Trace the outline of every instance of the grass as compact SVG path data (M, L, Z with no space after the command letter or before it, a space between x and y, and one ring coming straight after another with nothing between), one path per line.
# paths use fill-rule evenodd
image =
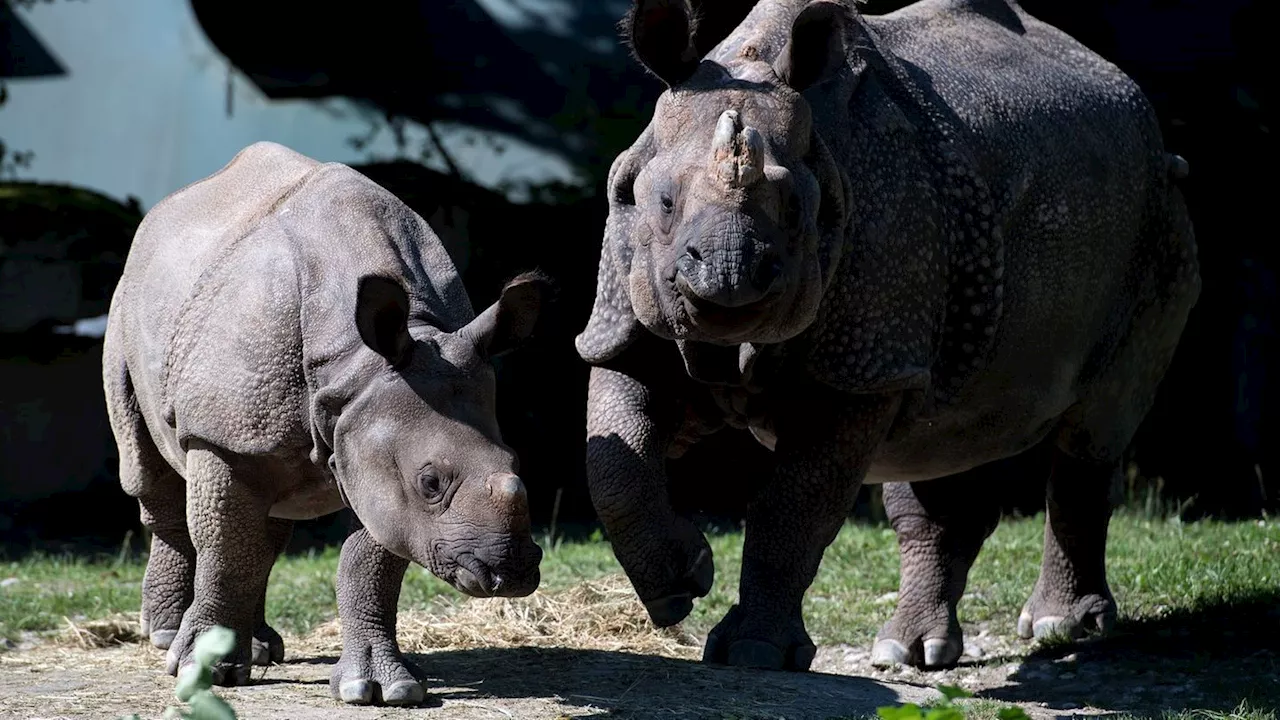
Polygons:
M1271 679L1277 671L1274 649L1280 634L1280 523L1159 520L1139 511L1119 510L1112 520L1108 550L1108 574L1121 611L1120 640L1091 649L1041 647L1020 660L1027 672L1013 685L961 701L967 717L995 720L1009 702L1039 701L1056 695L1061 701L1092 703L1099 707L1212 707L1216 710L1167 711L1163 720L1275 720L1280 697ZM502 615L500 607L461 604L462 595L415 564L406 575L400 602L401 610L444 611L433 615L406 613L402 635L448 636L453 630L412 625L447 616L450 608L498 615L469 618L473 625L508 628L514 641L537 636L541 625L575 624L594 634L593 616L574 617L574 606L594 602L592 593L632 598L608 543L600 540L566 541L543 538L543 592L573 591L516 615ZM122 614L137 615L145 559L122 554L95 558L38 556L0 564L0 636L15 638L25 631L46 631ZM805 618L811 636L820 646L842 643L865 649L893 610L899 574L896 540L889 528L850 523L827 551L819 574L806 596ZM973 569L959 613L967 628L983 623L994 634L1011 637L1018 612L1037 579L1041 554L1043 516L1005 520L986 543ZM322 638L333 632L337 546L324 551L285 557L274 568L268 594L268 619L281 632ZM704 635L736 600L743 534L736 531L709 535L716 561L716 584L711 594L697 603L683 630ZM1039 674L1069 654L1080 667L1102 668L1110 686L1096 693L1078 680L1074 690ZM1198 676L1196 691L1209 695L1165 697L1169 684L1186 684ZM604 581L582 596L584 581ZM993 668L1018 658L992 658ZM1032 647L1023 645L1012 653L1022 656ZM497 636L478 639L485 646Z
M1280 524L1157 521L1122 512L1112 519L1108 553L1108 575L1125 619L1156 619L1175 610L1188 612L1275 593L1280 586ZM20 561L0 563L0 582L11 579L0 591L0 633L11 638L21 631L53 630L71 620L92 619L138 611L145 559L121 557L77 558L33 555ZM807 594L805 612L810 633L817 643L867 644L892 611L899 570L896 542L889 528L849 524L827 550L819 575ZM1010 627L1036 580L1041 552L1043 517L1005 520L986 543L971 573L968 590L959 610L964 623L991 621ZM337 614L334 587L338 547L324 551L282 558L274 568L268 593L268 619L282 632L303 633ZM544 538L543 589L554 591L621 571L607 542L549 542ZM714 592L698 602L686 625L691 632L706 633L735 600L743 537L739 531L709 537L717 563ZM415 565L407 573L399 605L404 609L461 599L455 590Z

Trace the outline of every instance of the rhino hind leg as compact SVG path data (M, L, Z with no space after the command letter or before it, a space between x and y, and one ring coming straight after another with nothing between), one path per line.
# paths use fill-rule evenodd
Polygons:
M142 633L158 649L168 649L177 633L184 613L192 601L196 554L187 529L184 480L164 459L154 443L139 408L126 362L120 354L119 326L109 327L103 355L104 388L109 420L119 453L119 474L122 490L138 500L141 524L152 534L148 561L142 584L142 600L139 619Z
M196 553L186 526L184 488L180 477L170 469L168 476L148 482L149 492L140 497L141 521L151 531L151 545L142 587L141 631L156 648L168 650L178 632L183 616L193 600L196 559Z
M1109 633L1116 621L1117 608L1106 578L1105 559L1107 532L1111 510L1109 499L1111 482L1118 463L1076 459L1058 450L1048 485L1046 522L1041 572L1031 596L1020 613L1017 630L1021 638L1073 640Z
M1080 638L1092 634L1106 634L1115 624L1117 609L1106 580L1105 557L1107 530L1111 513L1110 489L1124 453L1152 405L1159 386L1173 358L1189 314L1199 298L1200 284L1195 238L1180 191L1174 188L1149 210L1148 229L1138 243L1145 255L1141 274L1135 276L1127 322L1114 343L1099 348L1085 381L1081 400L1063 416L1055 440L1054 466L1047 488L1047 516L1041 572L1036 585L1018 620L1018 633L1024 638Z
M235 633L236 647L214 668L213 683L222 686L242 685L248 682L257 612L276 556L267 517L268 507L246 478L262 475L258 468L242 464L213 448L197 443L187 452L187 497L189 530L196 553L193 600L167 653L166 668L170 675L180 675L190 667L195 638L214 625L225 626Z
M870 661L879 668L903 664L931 669L955 666L963 651L963 636L956 609L965 589L968 573L986 538L997 528L1001 507L991 493L983 492L963 473L926 482L884 484L884 507L898 538L901 565L899 593L894 615L877 634Z
M259 600L255 612L255 627L252 644L252 661L254 665L266 666L276 663L283 663L285 651L283 639L266 621L265 614L266 595L265 590ZM288 544L293 528L293 521L271 517L268 521L268 537L273 549L273 558L277 559Z

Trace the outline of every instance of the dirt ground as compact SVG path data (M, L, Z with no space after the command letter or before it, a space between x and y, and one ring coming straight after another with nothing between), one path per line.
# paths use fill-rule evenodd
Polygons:
M402 646L430 677L426 703L412 710L345 706L329 698L328 676L340 650L336 623L329 623L303 638L289 638L285 664L256 670L250 687L217 689L243 719L282 718L301 720L372 720L376 718L519 718L555 720L578 717L641 718L779 718L802 720L873 714L877 707L905 702L928 703L938 699L937 684L959 685L988 700L1020 705L1035 720L1123 713L1158 718L1164 709L1198 708L1229 713L1246 697L1260 709L1280 708L1280 616L1274 601L1235 605L1209 619L1174 616L1124 630L1106 641L1033 652L999 628L967 627L966 654L957 668L945 672L877 671L868 664L868 648L840 646L821 647L810 674L763 672L707 666L699 662L701 639L673 630L653 630L624 581L590 584L561 596L467 603L446 615L402 614L399 631ZM0 717L31 720L116 718L134 712L145 718L160 718L166 706L175 704L173 679L163 672L163 653L138 639L133 619L117 618L31 641L0 653Z

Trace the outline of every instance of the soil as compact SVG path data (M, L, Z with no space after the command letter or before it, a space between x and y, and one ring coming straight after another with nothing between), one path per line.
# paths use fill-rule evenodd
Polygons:
M783 718L801 720L873 714L877 707L905 702L926 703L937 700L936 684L957 684L988 698L1019 705L1035 720L1093 715L1122 711L1157 717L1163 708L1216 707L1229 712L1239 700L1221 696L1214 679L1275 684L1278 656L1255 657L1233 669L1216 668L1212 675L1160 672L1151 662L1109 661L1088 650L1035 659L999 654L999 641L986 636L971 641L969 650L984 657L966 657L959 667L948 672L877 671L869 666L866 649L843 646L821 648L811 673L801 674L711 667L690 659L572 648L479 648L410 655L430 676L428 699L421 708L405 709L345 706L329 698L328 678L335 656L288 655L284 664L257 670L252 686L217 689L243 720L286 718L301 720L373 720L377 718L519 718L555 720L580 717L641 718ZM160 718L167 705L175 704L173 679L163 672L163 652L144 643L130 642L106 648L85 649L50 643L0 654L0 717L28 720L115 718L135 712L144 718ZM1092 697L1097 705L1077 705L1082 697Z
M938 684L957 685L988 701L1018 705L1034 720L1121 714L1157 718L1167 710L1199 709L1229 714L1245 700L1261 711L1280 707L1280 595L1241 600L1210 609L1126 623L1105 640L1038 649L1009 635L1008 628L967 623L965 654L956 669L928 672L905 668L883 671L870 667L868 647L822 646L809 673L755 671L711 666L699 662L701 639L674 628L653 629L625 581L614 578L553 596L468 602L446 613L401 612L398 636L402 647L429 676L427 701L415 709L346 706L330 698L328 679L341 647L336 621L324 624L305 637L286 637L286 662L255 671L252 685L214 690L235 708L240 719L371 720L378 718L509 718L557 720L580 717L822 720L873 715L878 707L908 702L924 705L939 700ZM68 627L61 635L28 636L23 643L0 651L0 719L45 720L118 718L131 713L158 719L175 700L173 678L164 673L163 652L139 640L136 619L125 617Z

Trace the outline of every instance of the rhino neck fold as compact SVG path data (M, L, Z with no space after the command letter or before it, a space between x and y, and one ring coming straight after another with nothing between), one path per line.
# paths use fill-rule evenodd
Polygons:
M998 333L1002 311L1004 260L1003 209L979 170L970 133L932 89L917 82L876 31L876 19L858 16L859 44L851 57L852 79L815 87L808 95L815 121L844 179L852 185L849 222L834 283L827 288L823 311L808 338L811 370L822 380L851 392L870 392L902 387L920 391L927 385L928 402L949 403L956 399L970 376L982 368Z

